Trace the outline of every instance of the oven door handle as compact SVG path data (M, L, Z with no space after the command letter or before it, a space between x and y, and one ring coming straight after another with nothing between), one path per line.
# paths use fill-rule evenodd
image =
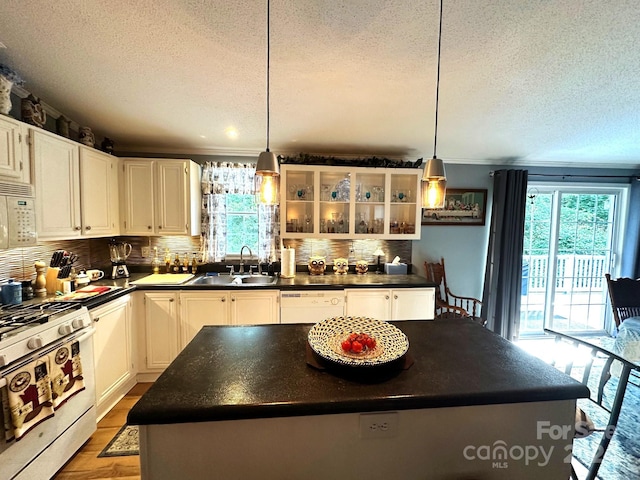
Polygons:
M86 328L83 334L73 339L79 342L83 341L94 334L95 332L95 328L93 327L90 327Z

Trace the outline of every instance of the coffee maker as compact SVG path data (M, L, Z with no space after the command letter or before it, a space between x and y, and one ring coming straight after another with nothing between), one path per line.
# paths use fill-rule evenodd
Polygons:
M119 242L112 238L109 244L110 258L112 265L112 272L111 277L112 279L125 278L129 278L129 273L125 262L132 250L132 247L129 243Z

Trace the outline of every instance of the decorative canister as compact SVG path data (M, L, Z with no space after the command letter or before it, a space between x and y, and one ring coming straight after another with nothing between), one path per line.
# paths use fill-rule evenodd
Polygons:
M34 291L31 280L25 280L21 282L22 284L22 301L26 300L31 299L34 297Z
M311 256L308 262L308 266L310 275L323 275L325 271L326 265L326 261L324 256Z
M76 285L76 288L80 288L86 286L90 283L91 280L85 271L81 271L76 277L75 281Z
M18 304L22 303L22 286L20 282L16 282L11 278L7 284L2 285L2 292L1 290L2 302L3 304L8 305Z
M348 272L348 260L345 258L336 258L334 261L334 265L333 269L336 275L337 274L347 274Z
M83 144L89 146L94 147L95 143L95 137L90 127L79 127L79 141Z
M24 122L41 128L45 125L46 119L46 113L41 104L39 99L31 94L27 97L22 99L21 108L21 115Z
M365 260L357 260L356 262L355 269L357 274L363 274L367 273L368 269L368 262Z
M57 133L62 136L66 138L70 138L70 127L71 121L62 115L60 115L56 121L56 125Z
M24 85L24 80L10 67L4 64L0 63L0 114L9 115L12 106L10 93L11 94L13 85L20 86Z
M10 79L3 75L0 75L0 114L8 115L11 110L12 105L10 96L13 84L13 83Z
M105 137L102 142L101 145L101 149L105 152L109 154L113 154L114 148L114 144L115 142L111 139L107 137Z

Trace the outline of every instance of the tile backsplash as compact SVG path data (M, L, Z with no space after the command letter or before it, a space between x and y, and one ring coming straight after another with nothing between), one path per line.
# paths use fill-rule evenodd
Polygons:
M56 250L65 250L75 252L79 258L75 265L77 269L99 268L109 271L110 261L108 245L110 238L89 239L39 242L38 246L0 250L0 284L11 278L18 280L35 279L34 263L40 259L48 265L52 254ZM372 254L379 246L385 254L380 262L389 262L398 255L403 263L411 264L411 240L368 240L285 239L284 246L296 249L296 262L300 265L306 265L311 255L325 255L328 263L332 263L335 258L348 258L351 265L357 260L365 260L372 264L377 264L377 258ZM117 237L118 241L126 242L132 244L132 253L127 261L128 265L143 267L151 263L154 247L157 247L161 258L165 249L169 248L172 254L180 253L181 257L185 253L191 254L200 250L200 237L167 236L169 237ZM142 258L142 247L150 246L151 258Z
M411 254L412 248L410 240L377 240L372 239L352 240L307 239L287 239L283 241L285 247L295 248L296 263L306 265L310 256L319 255L326 257L327 264L332 264L335 258L347 258L350 264L354 264L358 260L365 260L372 264L376 264L378 259L373 254L379 247L386 255L379 260L383 263L392 261L395 256L399 256L401 262L411 265Z

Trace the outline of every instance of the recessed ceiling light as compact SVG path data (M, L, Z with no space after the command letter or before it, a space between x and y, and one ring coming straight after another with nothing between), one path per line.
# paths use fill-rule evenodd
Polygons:
M204 135L200 135L199 137L204 139L208 138Z
M229 139L237 139L239 135L239 134L238 130L234 127L229 127L225 129L225 133Z

